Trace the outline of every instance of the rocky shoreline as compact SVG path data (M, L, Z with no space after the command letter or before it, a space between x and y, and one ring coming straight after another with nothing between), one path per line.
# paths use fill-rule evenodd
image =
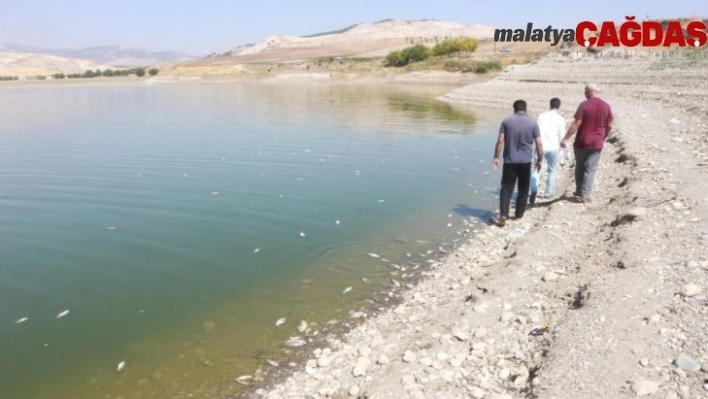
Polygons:
M546 109L550 97L562 98L561 114L570 119L581 98L585 82L599 82L616 115L616 129L604 149L594 191L594 202L586 205L572 202L572 159L559 170L556 197L542 201L518 221L513 221L504 228L484 227L442 260L431 264L415 287L390 294L402 296L396 306L381 311L341 337L332 336L302 347L302 362L279 382L243 393L240 397L273 398L620 398L641 396L689 399L708 397L708 250L708 208L705 203L708 190L708 121L705 97L708 92L708 59L647 57L564 57L554 54L532 64L512 67L492 80L467 86L444 96L443 100L511 108L512 101L525 98L533 115Z

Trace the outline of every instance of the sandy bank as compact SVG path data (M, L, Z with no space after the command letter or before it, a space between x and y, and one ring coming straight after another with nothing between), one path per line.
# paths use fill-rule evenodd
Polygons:
M706 198L708 190L708 124L704 99L708 91L706 60L661 58L579 59L551 56L532 64L512 68L492 80L462 88L445 96L446 101L462 101L508 108L519 97L529 102L531 114L544 110L554 95L563 99L562 112L569 120L588 81L599 81L616 114L616 129L604 151L591 205L576 204L563 195L572 192L572 160L561 169L556 197L542 202L523 218L502 229L489 227L473 233L454 253L430 265L419 284L406 291L391 290L389 297L401 299L395 308L382 307L377 317L368 319L341 339L334 338L302 347L304 359L281 383L243 393L243 397L290 398L360 397L373 398L623 398L649 394L663 398L708 398L705 380L708 367L708 302L705 294L708 287L708 232ZM535 337L528 332L548 322L549 332ZM350 316L366 319L366 309Z

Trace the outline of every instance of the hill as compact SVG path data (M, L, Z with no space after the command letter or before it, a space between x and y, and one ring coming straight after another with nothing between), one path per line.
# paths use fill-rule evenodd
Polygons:
M97 63L122 67L147 66L162 62L173 62L196 58L196 57L185 53L172 51L152 51L134 48L125 48L117 46L101 46L77 49L56 49L36 47L13 44L0 44L0 51L48 55L65 58L84 60L90 60Z
M494 28L481 25L470 25L452 22L429 20L414 21L398 20L385 20L379 22L357 24L335 31L303 36L274 35L256 43L237 47L224 53L198 60L181 63L181 67L198 66L211 66L265 62L283 62L322 57L381 57L392 51L417 43L433 44L447 38L458 37L473 37L479 39L489 39L493 37Z

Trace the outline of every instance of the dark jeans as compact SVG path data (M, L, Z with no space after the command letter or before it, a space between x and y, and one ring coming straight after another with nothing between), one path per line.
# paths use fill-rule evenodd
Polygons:
M518 178L518 195L516 205L515 216L520 219L525 211L528 199L531 174L531 163L504 163L502 173L500 200L500 216L508 219L511 199Z
M590 198L596 173L601 157L601 150L591 149L586 149L575 147L574 150L576 160L575 171L576 192L584 199Z

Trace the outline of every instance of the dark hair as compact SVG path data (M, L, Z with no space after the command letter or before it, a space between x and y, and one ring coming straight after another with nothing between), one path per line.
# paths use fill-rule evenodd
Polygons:
M524 111L525 112L527 108L527 103L523 100L518 100L514 102L513 105L514 112Z
M552 98L550 101L550 108L553 109L559 109L561 104L561 103L560 99L556 98Z

